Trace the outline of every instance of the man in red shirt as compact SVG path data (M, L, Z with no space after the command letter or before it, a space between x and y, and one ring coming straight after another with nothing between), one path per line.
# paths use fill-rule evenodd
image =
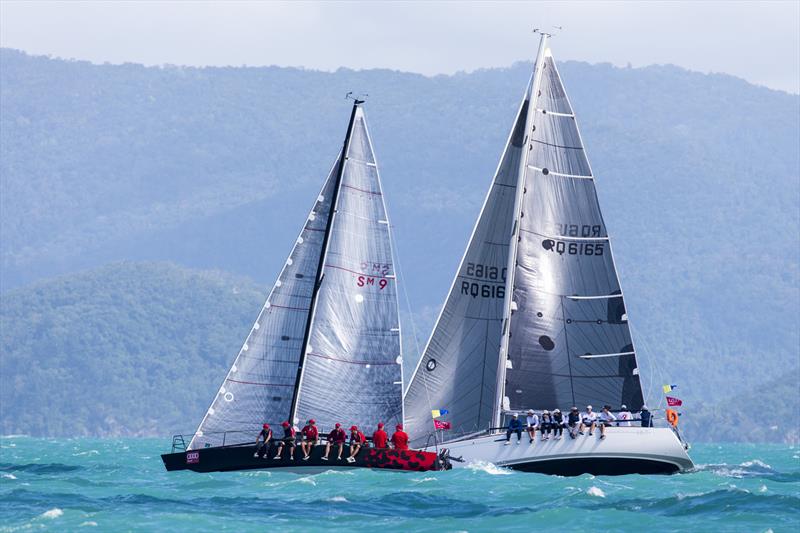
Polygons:
M328 434L325 455L320 459L327 461L332 444L338 446L338 460L342 459L343 446L347 437L346 432L342 429L340 423L336 423L334 429Z
M315 424L315 420L311 418L301 431L302 438L301 447L304 454L303 460L309 460L311 452L313 448L318 442L318 430Z
M359 451L361 447L365 442L365 437L363 433L359 431L357 426L353 425L350 429L351 430L350 441L350 454L347 460L350 464L351 463L355 462L355 458Z
M375 448L387 448L388 434L383 430L384 425L382 422L378 424L377 429L373 434L372 439L374 449Z
M290 451L290 460L294 460L295 440L295 430L288 421L285 421L281 424L284 431L284 437L279 443L275 457L272 459L280 459L281 457L284 446L288 447Z
M257 437L256 442L256 452L254 453L254 457L260 457L263 459L268 458L267 454L269 453L270 442L272 438L272 431L270 428L269 424L265 423L262 427L262 430ZM259 441L263 438L263 442L259 446Z
M409 437L403 430L402 424L397 424L395 433L392 435L391 440L393 447L397 450L408 450L408 443Z

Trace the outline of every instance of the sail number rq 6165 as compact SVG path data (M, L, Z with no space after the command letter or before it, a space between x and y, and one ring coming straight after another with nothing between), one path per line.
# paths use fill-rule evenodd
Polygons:
M504 267L499 267L477 263L469 262L466 265L466 273L462 276L469 279L461 281L461 294L470 296L474 298L478 297L487 298L505 298L505 282L507 269Z

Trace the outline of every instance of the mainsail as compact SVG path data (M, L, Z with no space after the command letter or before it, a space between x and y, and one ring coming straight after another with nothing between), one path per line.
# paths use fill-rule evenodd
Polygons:
M252 439L265 421L276 426L285 420L315 418L322 429L330 428L336 422L369 426L381 421L392 423L402 421L402 365L397 297L389 225L376 163L361 101L355 101L342 152L337 158L295 244L258 317L188 448L193 449Z
M406 393L406 415L414 444L423 446L432 429L430 409L447 409L453 429L448 438L481 431L500 423L503 410L568 408L574 404L625 404L633 410L642 405L642 391L624 303L596 193L592 174L575 119L544 34L534 71L493 182L454 283Z

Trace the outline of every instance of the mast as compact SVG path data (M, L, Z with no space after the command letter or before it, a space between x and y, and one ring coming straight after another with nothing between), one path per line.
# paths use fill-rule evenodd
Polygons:
M345 137L334 184L330 206L318 263L315 283L310 302L310 308L305 327L301 350L288 420L290 424L294 423L303 371L311 329L314 319L319 291L324 277L324 266L328 250L329 241L337 208L337 204L352 133L358 106L365 102L355 97Z
M507 356L510 334L510 324L512 309L514 284L520 228L520 215L523 196L525 192L525 178L529 149L529 142L533 117L541 83L543 59L549 34L542 32L534 68L534 77L528 97L528 106L525 121L525 126L523 144L523 154L520 158L517 178L515 199L513 213L513 221L506 273L506 280L503 311L503 319L497 371L497 380L495 406L492 422L492 427L500 427L505 393L505 385L507 362Z

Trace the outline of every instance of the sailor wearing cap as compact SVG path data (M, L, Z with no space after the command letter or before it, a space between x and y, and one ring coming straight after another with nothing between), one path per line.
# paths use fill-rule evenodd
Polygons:
M318 443L318 428L316 427L316 423L314 419L310 419L301 431L302 440L301 443L301 448L304 455L303 460L308 460L312 451L314 446Z
M366 441L364 434L360 431L356 425L352 425L350 429L351 432L350 437L350 454L347 459L348 462L351 463L355 462L355 458L364 442Z
M266 458L269 450L269 446L272 438L272 431L268 423L264 423L260 432L257 437L256 442L256 451L253 456L256 457ZM263 441L259 446L259 442L263 439Z
M567 425L569 436L573 439L575 438L579 427L580 419L580 415L577 407L573 406L567 416Z
M320 459L327 461L332 444L338 446L338 460L342 459L343 446L347 438L346 432L341 427L341 423L336 423L334 428L327 436L327 442L324 456Z
M559 408L555 408L551 416L552 421L551 422L554 436L555 440L560 440L563 435L563 429L565 425L563 416Z
M535 434L539 426L539 418L532 408L527 411L526 424L526 429L529 436L530 443L534 443L535 439Z
M583 435L584 428L589 428L589 435L591 436L596 426L597 418L597 414L592 411L592 405L586 405L586 411L581 414L581 423L579 429L579 434Z
M629 427L632 425L631 419L633 418L631 413L625 404L622 404L620 410L617 415L618 422L616 426Z

